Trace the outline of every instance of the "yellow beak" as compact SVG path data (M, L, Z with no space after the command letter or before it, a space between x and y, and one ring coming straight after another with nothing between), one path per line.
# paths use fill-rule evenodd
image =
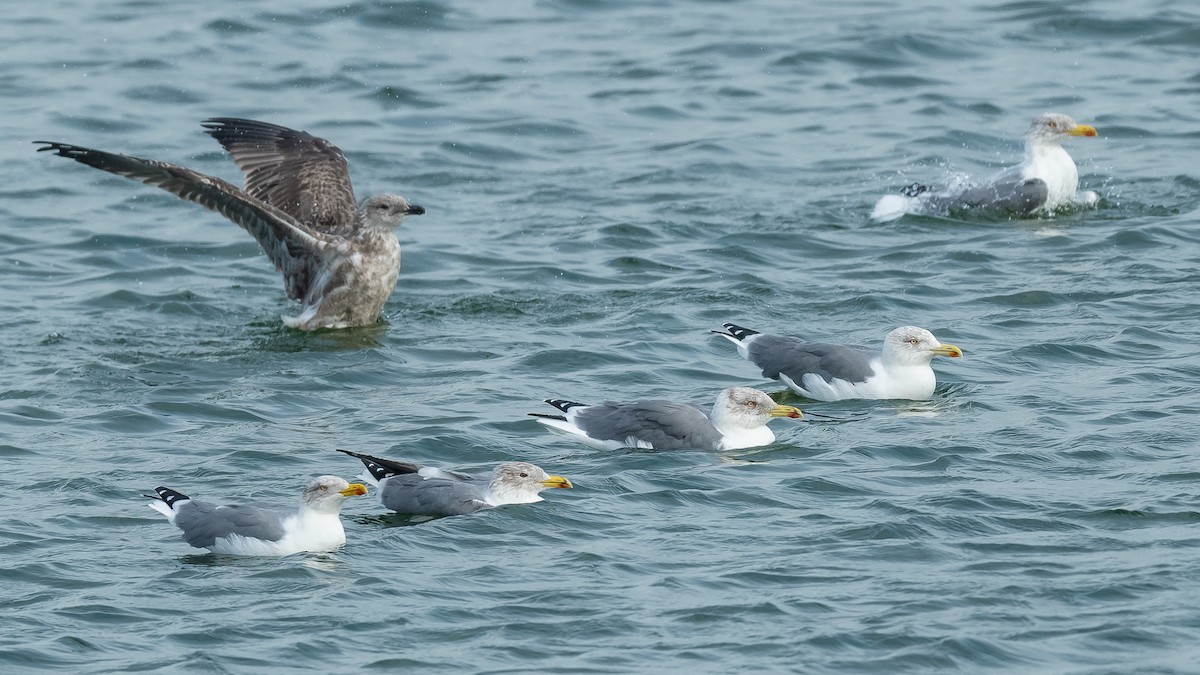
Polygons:
M943 344L939 347L932 350L932 354L956 358L964 356L962 350L956 346L948 344Z
M800 409L792 406L780 405L776 405L770 412L770 417L786 417L796 419L802 418L803 414Z
M1078 136L1093 137L1097 136L1097 130L1093 127L1089 125L1076 125L1068 131L1068 135L1073 136Z
M572 488L573 486L571 482L565 477L555 475L551 475L547 479L541 480L541 484L549 488Z
M367 493L367 488L362 483L352 483L346 488L338 492L343 496L348 497L368 494Z

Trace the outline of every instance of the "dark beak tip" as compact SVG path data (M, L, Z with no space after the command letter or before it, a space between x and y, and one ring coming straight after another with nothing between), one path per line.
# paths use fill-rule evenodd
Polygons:
M410 215L422 215L426 213L426 211L424 207L417 205L410 205L407 213Z

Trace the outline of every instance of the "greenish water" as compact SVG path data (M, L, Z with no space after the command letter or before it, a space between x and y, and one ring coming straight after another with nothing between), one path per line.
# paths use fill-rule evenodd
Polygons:
M1200 294L1197 169L1200 10L1170 2L850 3L819 7L777 2L329 2L91 3L62 0L9 8L0 27L0 144L0 368L0 670L240 672L369 668L439 672L860 672L864 671L1193 672L1200 661L1197 570ZM312 131L345 149L359 194L393 189L429 210L402 225L402 278L379 327L304 335L283 328L277 316L295 310L256 243L226 220L162 192L34 151L31 140L57 140L185 164L239 182L237 171L197 122L216 115L249 116ZM839 421L775 422L776 445L733 453L602 453L545 432L526 413L547 411L543 397L585 400L670 397L707 406L721 387L744 384L782 393L710 331L725 321L808 338L875 344L894 326L916 323L966 350L965 360L938 360L939 387L932 402L798 402ZM347 545L335 553L272 559L227 559L189 548L140 495L161 484L207 499L291 501L309 476L360 472L336 447L450 467L481 470L503 460L528 459L576 483L537 504L415 524L382 511L373 496L346 504ZM1068 113L1101 133L1068 145L1100 207L1047 220L980 221L911 217L881 226L865 218L878 195L910 182L985 175L1016 160L1029 118L1048 109Z

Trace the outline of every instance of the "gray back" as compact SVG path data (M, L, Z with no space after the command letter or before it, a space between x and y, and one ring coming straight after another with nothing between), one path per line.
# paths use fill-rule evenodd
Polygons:
M646 400L628 404L610 402L585 408L576 413L573 421L591 437L597 439L623 442L632 437L651 444L654 449L664 450L683 449L717 450L722 437L705 414L695 407L667 400Z
M491 507L482 499L491 478L475 478L464 476L460 479L434 478L427 479L415 474L402 474L386 478L380 485L380 499L384 506L398 513L414 515L458 515L470 513Z
M800 385L805 374L816 374L827 382L837 378L853 382L864 381L874 373L870 365L873 354L866 347L807 342L795 338L763 334L757 336L749 343L747 353L750 360L762 370L764 377L778 380L781 372Z
M181 505L174 522L183 532L183 539L193 546L203 548L214 546L216 539L233 534L270 541L279 541L284 535L283 520L296 512L295 508L249 505L218 506L207 502L193 500L188 504Z
M1048 197L1048 186L1042 179L1023 180L1018 177L1006 177L993 183L968 189L957 195L946 197L935 197L930 200L930 204L939 210L968 209L983 209L1000 213L1011 213L1028 214L1045 204Z

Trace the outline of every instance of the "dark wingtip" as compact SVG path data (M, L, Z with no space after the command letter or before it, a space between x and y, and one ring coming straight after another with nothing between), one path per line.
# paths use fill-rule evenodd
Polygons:
M72 153L81 151L86 149L64 143L47 141L36 140L31 143L43 146L37 148L37 152L52 151L61 156L70 157Z
M723 326L727 332L713 331L712 332L734 338L739 341L743 340L747 337L758 334L760 332L731 323L724 323Z
M157 498L166 503L168 507L173 508L177 501L191 499L187 495L163 486L159 486L154 489L156 493Z
M260 125L264 123L249 119L233 117L212 117L204 120L200 123L202 127L210 130L224 127L252 125Z
M228 141L243 134L246 127L246 123L253 121L236 118L220 117L213 117L205 120L201 122L201 126L205 131L209 135L224 145Z
M342 449L335 449L338 451L356 458L360 460L371 474L378 480L394 475L416 473L421 469L418 465L375 457Z
M562 421L566 421L566 417L562 415L547 414L541 413L527 413L527 415L532 417L546 419L553 419Z
M236 117L212 117L202 121L201 125L208 134L219 140L225 140L275 141L291 136L307 137L307 132L263 121Z
M580 407L585 406L585 404L564 399L545 399L544 402L556 408L565 413L574 407Z
M201 125L207 133L223 145L234 143L278 141L281 137L290 134L299 134L304 133L277 125L252 119L232 117L213 117L202 121Z

